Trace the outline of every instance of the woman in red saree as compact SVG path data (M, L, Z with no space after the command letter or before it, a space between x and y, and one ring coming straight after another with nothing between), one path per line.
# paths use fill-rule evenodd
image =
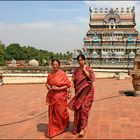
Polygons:
M68 127L69 121L69 115L67 109L67 89L70 88L71 84L71 83L67 76L63 71L59 69L60 65L60 64L59 60L52 60L52 64L53 72L48 74L48 76L46 84L48 91L46 99L46 101L48 105L49 118L48 125L48 136L50 137L54 137L54 136L59 134L63 132L66 127Z
M94 73L91 67L87 66L85 66L85 56L83 55L79 55L77 58L78 64L79 62L80 67L75 68L73 72L72 78L75 91L75 95L68 104L69 109L70 109L74 111L74 119L73 134L77 134L77 132L79 137L85 136L84 135L87 127L89 111L91 107L93 101L94 95L94 88L93 83L95 79Z

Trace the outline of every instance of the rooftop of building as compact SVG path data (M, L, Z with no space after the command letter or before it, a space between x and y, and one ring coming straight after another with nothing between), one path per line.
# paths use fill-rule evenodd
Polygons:
M94 102L90 111L89 119L89 123L87 133L84 138L87 139L140 139L140 96L132 97L134 96L126 96L123 94L119 94L123 91L129 91L127 90L133 91L132 79L128 78L124 80L118 80L114 78L112 79L96 79L95 84L94 82L95 88L95 97ZM1 95L0 98L0 111L1 109L0 118L0 138L3 139L48 139L45 133L47 129L48 123L48 112L47 107L45 101L47 91L45 85L46 84L21 84L17 85L4 85L0 86ZM69 111L70 115L70 125L68 129L63 133L53 138L55 139L77 139L77 137L71 133L72 129L73 119L73 112Z

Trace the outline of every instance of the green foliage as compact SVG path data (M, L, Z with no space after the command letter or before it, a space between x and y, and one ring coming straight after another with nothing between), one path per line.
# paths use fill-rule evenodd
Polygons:
M18 44L10 44L10 45L6 47L5 52L5 56L6 60L13 60L11 59L20 60L26 60L27 59L27 55L24 51L22 47Z
M0 65L4 65L4 61L7 60L13 60L11 59L20 60L26 60L28 61L32 59L36 59L39 63L39 64L43 66L44 64L44 66L49 65L51 60L55 58L56 59L63 60L67 60L69 61L72 57L70 52L69 51L65 54L61 53L57 53L49 52L45 50L39 49L33 48L35 47L27 46L28 47L24 46L19 46L21 45L17 43L13 43L5 47L0 41Z
M3 43L1 41L0 44L0 66L3 66L4 64L4 59L5 51L5 47Z

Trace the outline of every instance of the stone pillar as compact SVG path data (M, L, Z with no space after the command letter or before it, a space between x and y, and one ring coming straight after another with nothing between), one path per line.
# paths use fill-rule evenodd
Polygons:
M136 94L136 95L140 95L140 74L132 74L132 79L133 77L132 81L133 87Z
M137 48L135 61L134 65L134 69L129 71L129 75L131 75L133 79L132 82L134 90L136 95L140 95L140 47L138 50Z

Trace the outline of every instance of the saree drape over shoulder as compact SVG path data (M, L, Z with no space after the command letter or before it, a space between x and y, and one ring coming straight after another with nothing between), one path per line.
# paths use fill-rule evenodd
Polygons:
M91 67L86 67L86 69L89 73L89 77L87 76L83 70L79 67L77 68L75 68L72 76L74 84L75 94L75 95L68 104L69 109L73 110L74 112L74 122L73 133L79 133L81 130L86 128L87 126L89 110L90 110L93 101L94 95L94 88L93 83L95 79L94 73Z
M68 126L69 122L69 115L67 109L67 90L62 90L64 91L55 92L57 91L48 91L47 98L46 96L46 101L49 105L48 111L49 113L48 130L48 136L51 137L52 137L64 131L64 129ZM47 83L48 84L51 86L59 86L57 87L65 86L70 87L71 85L71 83L68 78L66 74L62 70L58 70L55 74L50 73L48 74Z

